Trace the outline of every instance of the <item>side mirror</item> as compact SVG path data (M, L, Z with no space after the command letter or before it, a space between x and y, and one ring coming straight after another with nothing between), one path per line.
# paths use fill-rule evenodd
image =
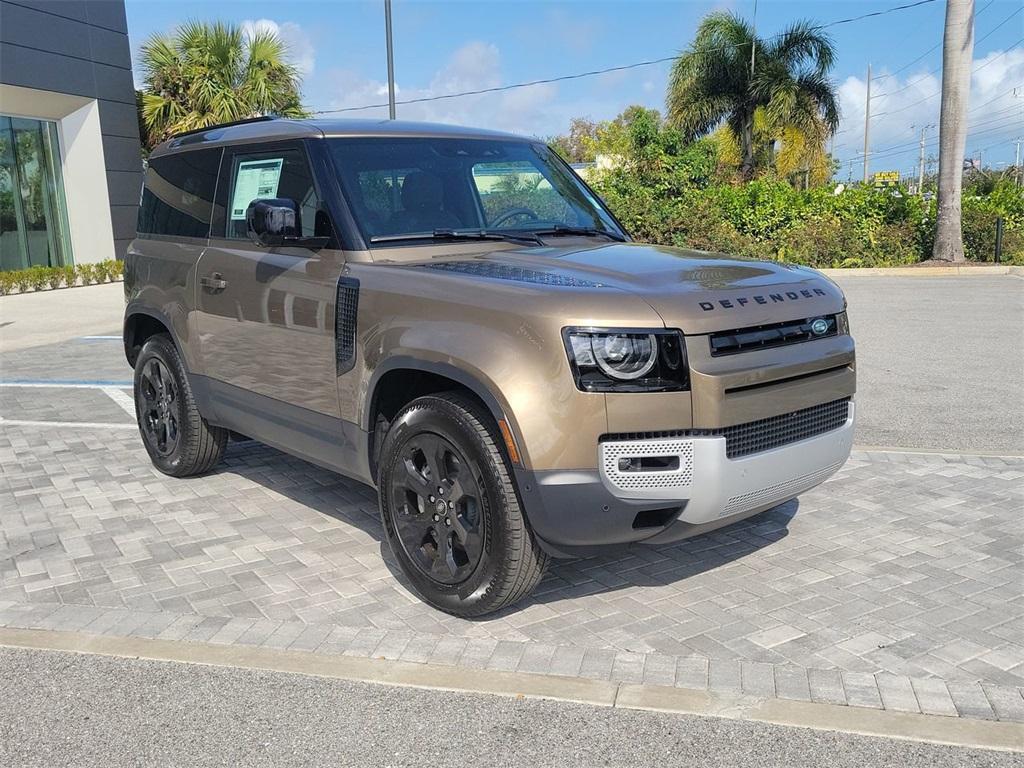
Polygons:
M315 248L323 248L329 243L329 237L306 237L302 236L301 214L298 206L294 200L286 198L265 198L252 201L246 209L246 221L248 237L256 244L265 247L285 246Z

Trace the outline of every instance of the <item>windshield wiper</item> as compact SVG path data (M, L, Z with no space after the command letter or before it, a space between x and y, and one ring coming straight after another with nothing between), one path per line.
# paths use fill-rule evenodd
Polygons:
M603 236L616 241L621 242L625 242L625 237L618 233L610 230L587 227L581 227L566 225L556 225L550 228L534 230L528 230L533 234L544 236Z
M520 232L500 232L480 230L458 230L447 228L439 228L429 232L424 232L374 236L370 238L370 243L398 242L416 240L472 240L481 241L486 240L518 242L543 245L541 239L532 233Z

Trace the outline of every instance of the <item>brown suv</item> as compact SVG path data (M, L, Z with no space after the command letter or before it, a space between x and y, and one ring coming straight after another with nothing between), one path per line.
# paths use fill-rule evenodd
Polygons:
M149 161L136 238L125 261L125 351L135 370L135 400L143 443L159 470L178 477L206 472L218 462L233 431L377 487L384 528L395 558L420 596L443 611L468 616L495 611L527 595L541 579L548 558L592 553L610 545L671 542L739 520L781 503L824 481L847 460L853 435L854 349L840 289L813 269L634 243L594 192L542 142L500 133L399 122L256 120L183 134L156 148Z

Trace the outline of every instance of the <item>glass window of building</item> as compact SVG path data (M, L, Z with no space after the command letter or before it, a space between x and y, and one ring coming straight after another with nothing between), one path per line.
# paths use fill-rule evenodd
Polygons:
M72 263L56 123L52 122L0 115L0 270L22 269L33 266L59 266Z

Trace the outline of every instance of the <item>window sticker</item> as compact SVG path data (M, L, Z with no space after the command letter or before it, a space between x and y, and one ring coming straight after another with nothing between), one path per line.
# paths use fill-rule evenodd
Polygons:
M254 200L262 198L276 198L283 164L283 158L266 159L240 162L237 170L231 208L231 220L245 220L247 207Z

